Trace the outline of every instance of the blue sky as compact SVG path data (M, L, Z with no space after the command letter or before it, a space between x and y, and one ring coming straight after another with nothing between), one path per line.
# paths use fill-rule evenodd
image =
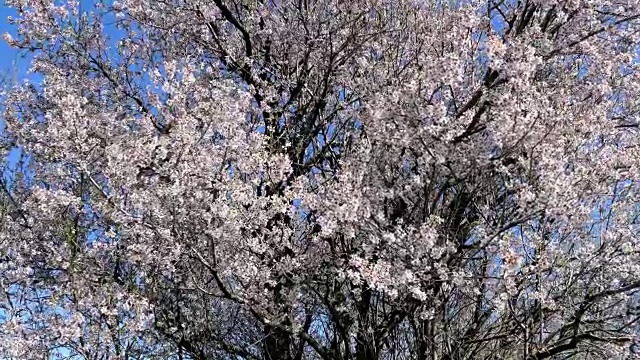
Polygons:
M0 41L0 71L4 74L11 73L15 66L18 71L18 80L24 79L29 65L28 59L21 59L20 55L16 49L9 47L4 41ZM15 26L8 24L7 18L10 16L16 17L16 12L7 6L3 2L0 5L0 34L7 32L15 35Z
M0 44L0 71L4 72L11 68L16 57L16 51L10 47L3 41ZM10 32L14 34L14 29L7 22L7 17L11 15L11 16L15 16L15 12L11 9L6 6L3 3L0 7L0 33Z

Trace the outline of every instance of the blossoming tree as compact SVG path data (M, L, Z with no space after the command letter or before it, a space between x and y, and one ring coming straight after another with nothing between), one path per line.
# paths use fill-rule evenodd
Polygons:
M9 0L18 13L15 36L4 35L9 45L33 53L32 71L42 75L42 82L17 86L4 96L4 149L20 148L25 163L11 181L3 180L0 232L0 357L4 359L267 359L271 360L480 359L623 359L635 356L640 314L640 247L637 201L640 197L639 73L636 61L640 32L640 2L611 0L352 0L127 0L93 6L75 1Z

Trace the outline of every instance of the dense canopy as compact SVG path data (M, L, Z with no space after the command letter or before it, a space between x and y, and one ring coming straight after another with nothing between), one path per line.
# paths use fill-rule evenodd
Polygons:
M13 85L2 97L4 127L1 142L7 158L18 165L6 168L2 181L0 232L0 359L188 359L297 360L630 359L640 353L640 250L638 201L640 197L640 75L639 71L640 3L636 0L129 0L91 4L87 1L8 0L16 10L15 34L3 36L12 47L33 54L32 69L42 80Z

